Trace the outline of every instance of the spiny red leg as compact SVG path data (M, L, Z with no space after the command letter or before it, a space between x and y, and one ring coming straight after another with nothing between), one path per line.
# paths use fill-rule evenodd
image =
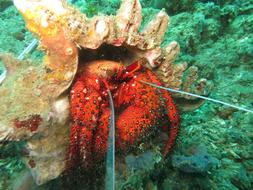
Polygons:
M126 108L118 118L117 122L116 122L118 137L116 141L119 148L124 150L128 145L139 144L140 140L144 140L146 135L151 133L151 127L155 124L153 119L149 119L149 118L154 117L147 109L148 108L142 108L135 106L131 106L127 108Z
M98 91L99 91L99 85L94 85L94 81L96 81L96 77L90 76L88 74L84 74L77 79L74 85L71 90L70 104L71 108L71 115L73 120L73 124L71 130L69 154L69 163L70 167L74 166L81 163L84 167L89 166L92 162L92 158L93 134L95 129L97 125L100 108L100 104L98 100L100 95ZM80 163L72 163L76 161Z
M118 94L119 94L115 102L120 102L119 107L124 105L128 106L119 116L116 121L116 125L118 138L116 140L119 148L124 149L126 145L130 144L131 145L135 143L139 143L141 139L145 138L146 135L152 133L152 127L160 120L161 112L161 104L162 104L158 90L155 89L142 83L137 82L136 80L149 80L149 77L144 73L139 73L136 77L125 84L120 85Z
M79 138L80 128L77 124L73 124L71 128L70 137L69 151L68 156L67 171L72 170L70 169L74 168L77 163L80 163L80 159L79 154L80 156L79 149Z
M99 117L98 125L97 129L94 135L94 147L93 151L95 159L99 162L102 161L106 154L107 149L108 145L108 132L109 134L108 128L110 125L110 120L111 112L110 108L106 108L101 111L100 119Z
M175 141L179 130L180 124L180 118L177 112L175 104L174 105L173 100L170 95L168 91L161 89L161 92L166 105L167 110L170 123L171 123L170 132L169 138L165 148L164 155L165 157L170 152L171 148ZM164 86L162 84L156 76L151 71L147 70L147 74L150 76L151 80L146 82L151 82L156 84L160 86Z

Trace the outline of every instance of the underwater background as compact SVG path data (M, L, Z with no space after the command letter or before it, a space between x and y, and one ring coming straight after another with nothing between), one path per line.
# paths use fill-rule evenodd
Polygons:
M159 189L166 190L183 189L181 190L193 189L242 190L253 189L253 114L205 101L203 105L193 111L181 112L181 129L175 146L167 159L150 160L151 154L147 153L137 158L131 156L127 158L127 164L134 169L128 173L128 178L118 182L117 188L139 190L143 189L154 190ZM186 62L190 65L198 66L200 77L204 77L213 84L209 97L237 105L243 105L253 111L253 0L147 0L141 0L143 19L143 24L149 20L164 7L171 20L168 30L165 36L164 44L176 40L180 45L180 54L176 62ZM10 0L0 0L0 52L13 54L17 57L34 38L31 33L27 31L23 19ZM21 189L18 184L26 180L23 174L25 166L21 161L19 153L23 144L11 142L0 146L0 189ZM120 4L120 0L68 0L90 17L99 13L108 14L115 14ZM37 187L28 180L24 189L61 189L57 180L41 187ZM35 49L27 58L41 61L43 53ZM0 64L0 74L4 71Z

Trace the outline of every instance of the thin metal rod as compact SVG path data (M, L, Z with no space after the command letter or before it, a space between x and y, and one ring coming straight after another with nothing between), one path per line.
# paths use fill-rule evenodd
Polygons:
M23 60L25 55L29 53L37 46L38 40L37 39L33 39L31 43L19 54L18 58L19 60Z
M6 77L7 73L7 71L4 67L3 73L0 74L0 85Z
M111 112L110 122L108 140L108 147L106 159L106 174L105 189L108 190L115 190L115 112L114 108L113 99L110 91L108 90L109 99Z
M239 110L251 113L253 113L253 110L248 109L240 106L238 106L228 103L222 101L207 97L191 93L179 90L177 90L161 86L151 83L144 81L139 81L141 82L154 87L162 89L169 91L178 93L191 96L199 98L210 101L216 103L222 104Z
M33 39L31 43L18 55L17 59L19 60L23 60L25 55L29 53L37 46L38 42L38 41L37 39ZM5 68L4 71L1 75L0 73L0 85L6 77L7 75L7 71Z

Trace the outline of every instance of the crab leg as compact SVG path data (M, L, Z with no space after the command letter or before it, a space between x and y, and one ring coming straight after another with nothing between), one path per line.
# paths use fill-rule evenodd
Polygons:
M101 113L99 120L97 129L94 135L94 145L93 154L97 162L100 162L105 157L107 150L108 146L107 141L108 143L108 132L109 134L108 128L110 124L109 123L110 119L111 111L109 108L105 108ZM111 138L110 136L109 138Z
M81 76L72 88L70 101L71 107L71 115L73 120L73 124L71 130L69 154L69 162L68 167L71 168L77 164L76 162L79 162L83 164L87 165L92 163L93 134L97 126L100 109L100 103L97 98L100 97L99 91L99 85L94 85L94 81L97 81L96 77L87 74Z
M152 126L161 119L159 116L161 112L160 107L162 103L160 101L160 97L154 89L147 87L144 83L140 83L136 81L151 81L157 85L162 86L160 81L155 74L154 74L149 70L142 67L143 63L143 60L140 60L127 67L133 70L132 74L129 69L128 71L132 77L133 72L140 71L142 72L137 74L133 77L132 81L129 81L127 85L123 84L119 89L118 96L116 100L119 106L126 104L130 104L130 106L125 109L118 118L116 125L119 135L119 139L120 139L118 143L122 146L122 142L127 143L133 144L137 139L137 137L145 135L148 128ZM179 116L177 112L176 107L168 91L164 90L160 90L164 102L167 109L168 117L171 125L169 139L165 147L164 156L166 156L169 152L176 139L179 130L180 120ZM164 128L168 131L168 126Z
M121 113L118 117L116 121L117 137L117 144L118 148L125 150L128 145L140 144L140 140L142 140L150 134L151 135L155 128L151 128L160 120L161 106L162 102L159 95L158 91L154 90L154 88L151 88L142 83L136 82L139 80L147 80L151 79L149 78L144 71L134 76L131 80L126 83L122 83L119 87L117 96L115 99L115 105L117 109L123 106L127 106Z
M171 125L170 128L170 132L167 144L166 145L163 156L166 157L168 154L170 152L171 148L175 142L179 130L180 124L180 119L176 109L175 103L174 105L173 100L168 92L169 91L163 90L162 89L160 90L164 99L168 114L168 117ZM158 79L153 73L148 70L147 69L147 73L150 77L152 82L160 86L162 86L161 82Z
M118 73L121 67L123 68L122 64L109 61L95 61L87 64L87 62L83 68L80 68L80 72L77 77L73 87L72 87L70 100L71 110L71 115L73 122L70 138L69 159L68 168L73 168L76 164L81 163L84 168L90 168L93 164L98 162L103 159L107 149L107 137L110 113L108 97L106 91L109 86L106 86L107 81L115 72Z

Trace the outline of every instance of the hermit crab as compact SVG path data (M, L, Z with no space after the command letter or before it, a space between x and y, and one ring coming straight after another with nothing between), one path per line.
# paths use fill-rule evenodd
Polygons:
M176 138L179 127L179 117L172 99L186 100L190 97L176 95L170 96L168 92L149 86L143 82L149 82L170 87L190 91L192 85L197 79L197 69L193 67L188 68L188 75L183 75L187 67L186 63L173 64L179 51L179 46L176 42L172 42L166 46L161 46L169 21L168 16L163 9L148 23L142 31L138 31L142 20L140 1L136 0L123 0L121 6L116 15L102 15L89 18L62 0L56 0L52 3L48 0L14 0L14 4L23 16L28 29L37 36L40 42L40 48L46 53L43 64L35 65L28 61L21 62L8 55L0 55L7 68L7 77L0 86L0 138L1 142L26 140L26 149L23 155L24 161L30 169L37 184L42 184L57 177L68 168L72 168L79 162L85 167L89 167L93 156L97 156L98 160L103 158L106 151L106 143L108 136L108 123L110 115L110 110L108 104L108 90L112 93L117 115L116 123L117 147L124 150L141 142L151 133L154 125L161 125L161 121L165 118L169 120L164 130L170 132L164 154L167 155ZM195 84L195 92L205 94L205 78ZM185 108L190 108L184 100Z

